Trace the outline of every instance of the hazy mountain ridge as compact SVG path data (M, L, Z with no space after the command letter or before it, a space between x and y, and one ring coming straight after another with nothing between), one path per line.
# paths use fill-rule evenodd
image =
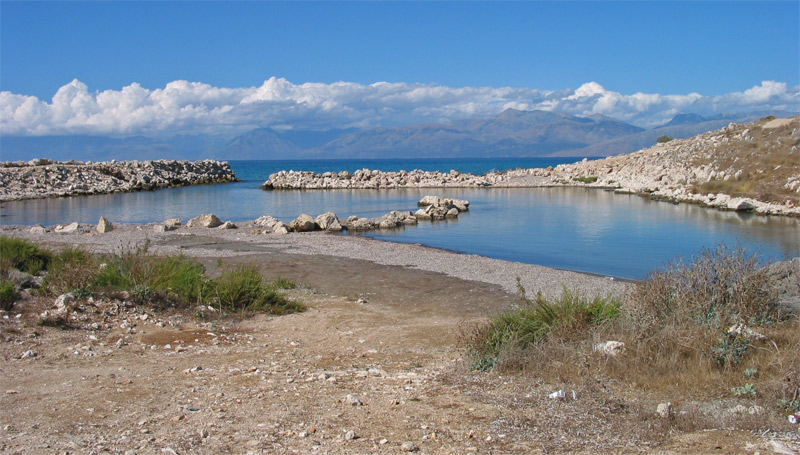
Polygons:
M676 138L686 138L725 126L729 123L753 121L767 115L782 117L797 115L787 112L758 112L735 114L721 114L709 117L695 114L679 114L661 127L647 130L601 115L579 117L563 113L506 109L497 116L462 120L446 124L419 124L396 127L378 127L366 129L337 129L328 131L255 129L240 135L177 135L169 137L147 137L141 136L119 137L78 135L33 137L13 136L0 136L0 160L11 161L44 157L59 160L66 160L199 159L209 158L231 160L357 158L443 158L474 157L575 156L607 156L633 152L653 145L658 137L664 135Z

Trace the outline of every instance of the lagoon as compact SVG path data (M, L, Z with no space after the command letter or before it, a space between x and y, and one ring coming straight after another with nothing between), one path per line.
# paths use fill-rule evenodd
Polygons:
M383 240L423 244L428 246L501 259L626 278L642 277L655 267L680 257L687 258L717 244L740 245L764 259L781 259L800 255L800 219L725 212L691 205L654 201L634 195L626 195L595 189L571 188L508 188L262 191L257 188L270 174L279 170L348 171L365 168L389 171L420 169L479 173L518 167L540 167L575 161L569 158L533 159L248 161L231 161L231 166L243 182L228 184L206 185L145 192L9 202L2 205L0 219L1 224L60 224L69 222L96 223L100 216L122 223L148 223L176 217L186 220L202 213L216 213L222 220L247 221L268 214L287 222L301 213L313 215L333 210L342 219L350 215L376 217L393 210L416 210L416 201L429 194L471 200L470 211L462 214L457 221L427 222L397 230L371 233L366 236Z

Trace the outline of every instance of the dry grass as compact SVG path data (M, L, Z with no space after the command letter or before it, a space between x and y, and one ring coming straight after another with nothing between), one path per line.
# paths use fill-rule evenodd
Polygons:
M800 407L800 321L788 317L778 305L766 272L755 260L740 249L720 247L703 251L688 264L674 263L636 283L623 302L620 317L603 319L563 333L553 330L533 343L519 343L520 336L497 322L509 319L508 313L484 325L470 326L462 332L474 368L533 375L549 383L570 384L607 395L609 387L657 402L670 400L682 411L669 420L667 427L686 431L727 426L743 429L753 429L785 424L782 413ZM593 345L610 340L625 342L626 351L617 357L594 352ZM766 336L762 341L753 335L730 333L728 329L737 324L744 324ZM729 412L738 403L748 408L757 405L767 410L765 414L754 415ZM515 341L498 344L498 339ZM496 327L504 328L497 337Z
M723 193L736 197L748 197L767 202L783 203L790 201L795 204L800 204L800 193L785 186L790 178L800 176L800 138L792 134L797 127L797 122L776 128L766 129L759 127L768 121L764 119L749 129L746 137L740 139L729 132L727 142L720 143L714 150L713 154L698 158L692 164L696 166L715 164L717 169L730 176L739 175L728 180L716 179L694 186L693 191L700 193Z

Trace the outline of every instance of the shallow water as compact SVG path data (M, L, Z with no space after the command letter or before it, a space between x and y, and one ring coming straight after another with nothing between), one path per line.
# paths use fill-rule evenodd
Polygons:
M645 276L651 269L677 257L688 257L716 244L740 245L765 258L781 258L800 255L800 219L724 212L691 205L652 201L635 195L621 195L606 191L574 188L493 189L314 190L298 191L263 191L256 189L270 173L282 169L326 171L353 170L364 167L392 170L419 168L478 172L515 167L557 165L558 160L527 160L331 161L307 162L231 162L232 166L243 181L238 183L189 187L147 192L22 201L3 204L0 212L2 224L58 224L70 222L95 223L103 215L113 222L146 223L177 217L185 220L202 213L216 213L222 220L247 221L268 214L288 222L301 213L317 214L332 210L343 219L350 215L376 217L393 210L416 210L416 202L427 193L471 200L470 212L461 214L458 220L429 223L386 232L371 233L370 237L394 241L415 243L462 252L527 263L629 278Z

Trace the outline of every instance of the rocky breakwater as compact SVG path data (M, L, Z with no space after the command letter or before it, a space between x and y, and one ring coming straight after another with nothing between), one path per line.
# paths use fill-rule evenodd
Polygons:
M26 199L151 190L181 186L239 181L227 162L210 160L196 161L176 161L172 160L108 162L56 162L45 159L37 159L27 162L8 162L0 163L0 201L6 201Z
M800 116L788 119L767 118L748 124L731 124L721 129L688 139L670 141L630 154L558 166L554 168L526 170L531 175L547 179L550 185L581 186L612 189L618 192L641 194L652 198L680 202L688 202L721 209L779 215L800 216Z
M302 214L287 224L271 216L265 215L253 221L254 233L273 234L287 234L291 232L336 231L364 232L379 229L393 229L416 224L423 220L434 221L458 217L459 213L467 211L469 206L469 201L433 196L426 196L417 203L421 208L415 213L408 211L392 211L380 217L371 218L351 216L342 221L334 212L328 212L315 217L306 214Z
M270 175L268 180L259 188L267 190L290 189L367 189L412 188L447 188L480 187L491 186L503 179L503 173L491 173L480 176L453 170L449 172L414 170L410 171L386 172L378 170L362 169L351 173L347 171L318 173L306 171L282 171Z

